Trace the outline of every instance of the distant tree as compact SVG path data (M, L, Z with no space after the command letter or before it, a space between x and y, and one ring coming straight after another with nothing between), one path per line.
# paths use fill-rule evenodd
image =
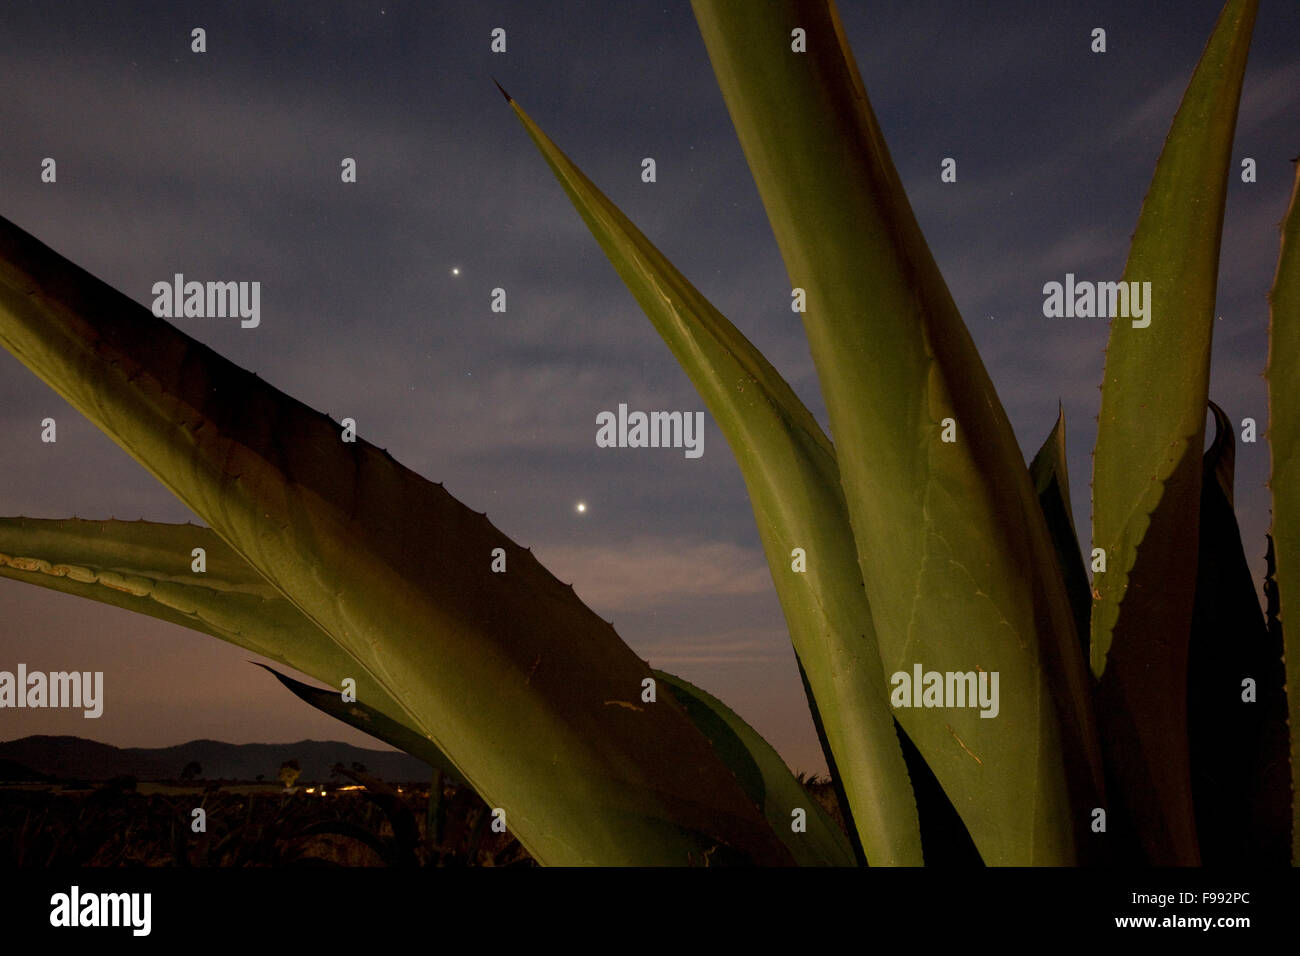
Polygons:
M286 790L293 790L296 781L301 773L299 761L295 758L284 762L281 767L279 773L279 778L284 784Z
M202 776L202 769L200 763L193 760L186 764L181 773L181 781L189 781Z
M367 773L367 767L362 763L355 761L351 762L351 769L358 773Z

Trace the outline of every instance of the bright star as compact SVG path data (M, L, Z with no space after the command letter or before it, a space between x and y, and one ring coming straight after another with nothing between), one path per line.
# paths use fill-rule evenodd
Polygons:
M584 502L578 502L575 507L575 510L579 513L585 513L587 507Z

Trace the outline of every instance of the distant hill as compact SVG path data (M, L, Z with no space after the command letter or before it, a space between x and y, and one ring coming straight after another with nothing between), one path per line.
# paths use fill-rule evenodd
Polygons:
M106 780L127 774L141 780L166 780L179 778L184 767L194 760L202 766L201 779L254 780L260 773L267 780L276 781L281 763L296 758L303 772L299 782L326 781L335 762L350 767L353 762L363 763L369 774L388 781L403 782L428 781L432 771L426 763L401 752L364 749L340 742L303 741L280 744L232 744L209 740L197 740L167 748L122 748L74 736L41 736L0 742L0 764L17 765L57 779Z

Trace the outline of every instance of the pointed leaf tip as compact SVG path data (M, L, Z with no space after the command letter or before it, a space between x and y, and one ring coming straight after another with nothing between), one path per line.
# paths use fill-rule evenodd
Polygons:
M747 338L729 322L539 128L517 103L512 107L612 264L690 378L736 456L754 509L760 535L796 651L822 746L844 781L845 824L858 833L870 863L919 865L923 860L915 802L888 705L888 693L857 561L833 448L814 418L782 378ZM793 581L779 570L789 561L787 538L810 534L809 551L829 555L825 567L839 569L814 581ZM737 382L743 387L743 401L736 398Z
M497 88L501 93L508 103L513 104L513 99L510 95L493 76L493 81Z

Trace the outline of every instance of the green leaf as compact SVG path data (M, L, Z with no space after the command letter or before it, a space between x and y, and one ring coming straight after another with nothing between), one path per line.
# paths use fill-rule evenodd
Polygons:
M776 752L758 733L724 704L701 689L667 672L653 671L655 678L671 687L673 695L737 779L748 798L760 807L799 865L814 866L834 865L851 866L855 863L853 851L843 831L829 814L803 789ZM420 758L426 759L418 749L422 740L408 729L359 703L343 703L338 692L305 684L260 664L301 699L324 712ZM792 810L802 807L806 812L807 832L797 833L791 830Z
M656 677L671 687L672 692L696 725L710 740L722 759L735 772L744 790L762 810L766 818L801 866L853 866L856 862L854 852L843 830L798 781L778 754L753 728L718 699L681 678L656 670ZM796 809L805 810L806 832L793 832L793 814Z
M894 713L952 800L986 862L993 864L1070 864L1095 842L1087 824L1101 785L1087 676L1052 542L1010 424L915 220L832 5L822 0L783 0L757 4L732 0L695 0L692 7L794 288L806 292L804 324L826 401L854 537L886 675L913 671L999 674L1000 714L985 720L977 708L898 707ZM792 30L805 30L808 52L792 52ZM941 440L948 419L955 428L955 442Z
M367 442L343 443L339 425L229 362L5 221L0 220L0 342L134 457L358 663L358 699L386 692L403 710L391 716L419 731L452 760L461 777L491 805L506 810L508 826L534 858L544 864L685 864L695 858L790 864L789 853L679 706L669 700L650 707L636 702L649 667L532 556L471 510ZM508 574L489 571L494 548L506 551Z
M359 675L358 664L209 529L194 525L146 522L31 519L0 517L0 576L134 611L214 636L313 676L335 689L341 687L343 679ZM426 738L409 730L401 743L339 714L333 714L455 776L454 764ZM380 688L364 702L348 705L374 715L371 726L399 725L391 715L402 713L402 707ZM202 547L207 570L200 574L192 570L192 550ZM341 704L339 690L329 693Z
M1090 585L1085 563L1081 555L1071 504L1066 453L1066 432L1063 408L1058 408L1058 419L1051 432L1029 466L1030 475L1046 521L1066 587L1082 654L1088 654L1091 605Z
M1186 717L1187 650L1195 587L1202 454L1221 231L1238 103L1257 5L1256 0L1231 0L1224 7L1174 119L1141 212L1122 281L1140 283L1148 315L1144 318L1116 317L1111 324L1094 461L1092 547L1106 550L1106 572L1094 576L1091 665L1100 682L1098 707L1115 807L1134 823L1150 863L1193 865L1199 860L1190 793Z
M1216 429L1214 441L1204 455L1199 530L1199 558L1188 667L1188 722L1192 792L1200 848L1205 866L1285 865L1289 859L1290 814L1285 676L1280 641L1268 632L1233 510L1234 441L1232 424L1222 409L1211 401ZM1249 704L1243 700L1247 677L1254 685Z
M915 804L887 702L887 691L832 446L813 417L776 370L730 321L721 315L557 147L507 93L507 99L613 265L689 376L730 444L744 477L765 551L798 658L804 669L831 752L827 759L838 771L865 854L872 865L921 864L922 856ZM794 571L794 549L803 550L807 571Z
M1290 762L1292 785L1292 865L1300 865L1300 401L1295 384L1300 362L1300 162L1298 158L1290 202L1282 227L1279 260L1270 296L1270 332L1267 374L1269 393L1269 439L1272 457L1270 485L1273 502L1272 541L1275 547L1278 611L1276 616L1285 644L1286 681L1289 690Z
M422 735L387 715L392 701L383 710L364 701L344 702L337 687L356 670L324 633L281 596L209 529L197 526L143 522L0 518L0 576L121 607L215 636L318 677L331 686L316 688L259 663L298 697L323 712L412 755L457 779L453 764ZM853 865L853 851L837 824L808 797L772 747L720 701L673 675L655 671L654 676L670 684L692 723L705 735L748 796L763 811L800 865ZM799 835L790 831L790 812L796 807L806 807L809 831ZM193 572L191 550L204 548L206 572Z
M281 683L298 697L318 710L430 764L431 768L440 770L453 777L457 776L445 757L420 734L361 701L345 702L338 690L312 686L294 679L264 664L256 664L273 674Z

